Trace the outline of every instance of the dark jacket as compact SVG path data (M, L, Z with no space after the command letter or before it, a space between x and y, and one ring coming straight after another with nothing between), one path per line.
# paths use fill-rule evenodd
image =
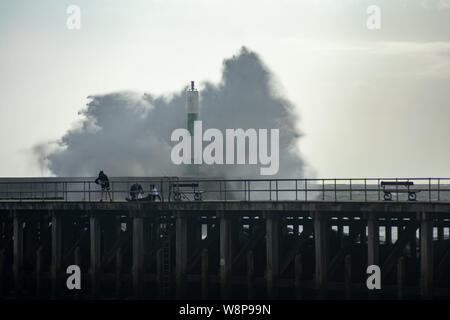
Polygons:
M102 173L101 172L95 181L96 184L107 185L109 185L109 180L106 174Z

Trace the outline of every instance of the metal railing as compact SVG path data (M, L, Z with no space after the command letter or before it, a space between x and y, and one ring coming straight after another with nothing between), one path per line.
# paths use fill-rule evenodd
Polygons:
M445 201L450 202L450 178L353 178L345 179L341 178L331 179L223 179L164 177L149 178L110 178L110 185L113 201L125 201L130 195L130 186L136 183L141 184L146 196L151 190L150 185L156 186L163 201L289 201L357 201L361 202L376 201L424 201L428 202ZM93 178L20 178L16 179L0 179L0 201L100 201L101 187L93 182ZM388 187L383 187L381 182L391 182ZM386 193L390 193L390 199L386 200ZM413 182L408 186L403 182ZM102 195L105 199L106 192Z

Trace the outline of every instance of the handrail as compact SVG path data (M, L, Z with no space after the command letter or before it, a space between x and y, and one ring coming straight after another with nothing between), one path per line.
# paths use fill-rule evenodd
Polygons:
M114 201L124 201L129 194L129 186L135 183L141 184L145 192L150 192L150 185L153 184L158 187L163 201L173 201L173 196L170 192L170 187L174 184L198 185L198 188L184 188L182 192L193 195L202 192L201 200L240 201L281 201L285 200L296 201L357 201L362 202L381 201L407 201L450 202L450 178L305 178L289 179L285 178L275 179L250 178L244 179L161 177L135 177L131 178L110 178L111 193ZM93 182L93 178L0 178L0 201L99 201L101 193L101 188ZM403 182L413 182L405 188ZM395 192L396 198L390 197Z

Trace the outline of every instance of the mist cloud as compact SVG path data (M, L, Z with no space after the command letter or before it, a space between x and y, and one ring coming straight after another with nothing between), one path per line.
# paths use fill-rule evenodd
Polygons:
M40 164L45 164L52 173L58 176L93 176L101 169L111 176L183 176L190 175L185 165L173 165L169 156L174 143L169 140L173 130L186 127L186 104L185 89L175 92L170 98L147 93L143 95L132 92L116 92L108 94L91 96L87 108L82 111L84 118L77 123L77 127L68 131L59 141L49 142L47 146L41 144L36 146L34 150ZM257 54L243 47L238 54L224 61L221 81L217 84L206 82L200 92L200 118L203 122L203 129L216 128L225 131L226 128L280 128L280 169L276 177L290 178L303 176L305 164L300 155L298 144L301 134L296 127L298 119L294 111L294 106L276 91L272 74L263 63ZM203 176L228 177L268 178L268 176L259 176L259 165L202 165L198 173Z

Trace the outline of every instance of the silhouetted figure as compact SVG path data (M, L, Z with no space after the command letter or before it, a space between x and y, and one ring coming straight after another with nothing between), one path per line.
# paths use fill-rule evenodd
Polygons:
M151 201L155 201L158 197L159 201L162 201L158 191L155 185L151 185L151 192L150 190Z
M143 195L144 192L143 187L139 184L136 183L132 185L130 189L130 200L142 199Z
M109 195L111 203L113 200L111 194L109 180L106 174L105 175L103 171L100 171L98 176L96 180L95 179L95 183L101 185L101 193L100 202L104 201L103 200L103 194L106 189L108 195ZM107 195L106 198L107 200Z

